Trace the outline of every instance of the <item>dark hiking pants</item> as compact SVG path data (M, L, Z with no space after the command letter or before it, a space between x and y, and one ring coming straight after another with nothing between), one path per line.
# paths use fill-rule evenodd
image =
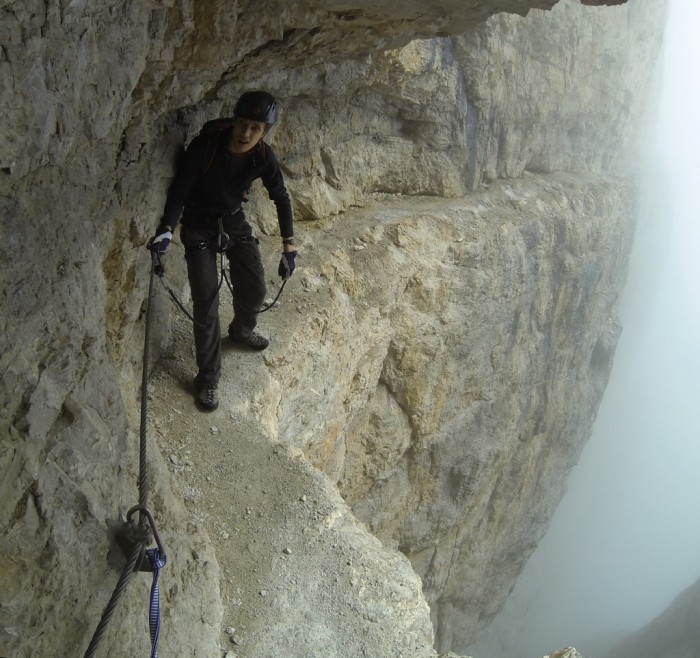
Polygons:
M215 383L219 381L221 366L221 333L219 317L219 288L220 276L216 263L221 258L217 250L218 232L210 230L189 227L183 227L182 234L193 306L195 348L198 371L194 384L198 387L205 383ZM231 237L226 253L233 292L233 319L229 327L229 333L237 338L245 338L251 334L257 323L257 313L264 301L266 292L263 266L257 240L249 233ZM222 287L227 288L225 281Z

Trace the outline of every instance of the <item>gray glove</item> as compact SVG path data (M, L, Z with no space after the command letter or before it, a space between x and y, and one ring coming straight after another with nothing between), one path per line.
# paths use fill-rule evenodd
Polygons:
M290 278L295 269L295 264L297 253L296 251L292 251L283 253L278 268L278 274L282 279L286 279Z
M149 241L148 246L149 250L153 251L162 256L165 252L169 244L173 237L173 235L169 227L162 225L160 225L156 231L154 237Z

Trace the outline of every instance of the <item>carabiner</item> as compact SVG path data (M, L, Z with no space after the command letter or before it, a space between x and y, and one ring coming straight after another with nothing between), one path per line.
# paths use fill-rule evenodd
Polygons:
M165 551L158 533L154 519L150 511L145 507L140 505L136 505L129 510L126 517L128 522L131 522L131 517L134 512L139 511L140 513L145 515L149 522L152 533L161 555L165 558Z

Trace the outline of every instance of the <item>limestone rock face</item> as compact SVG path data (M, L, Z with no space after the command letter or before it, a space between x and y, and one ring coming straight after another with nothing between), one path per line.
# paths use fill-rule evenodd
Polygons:
M241 90L266 87L279 97L284 112L269 141L279 153L294 204L300 245L299 269L272 320L273 346L257 363L248 388L220 411L258 428L260 442L281 444L318 486L318 497L339 535L335 545L366 553L358 604L349 588L322 614L305 616L293 603L313 599L303 580L288 572L275 586L286 595L289 633L311 625L326 648L320 655L346 657L359 637L373 637L366 655L429 656L467 646L503 603L522 566L544 531L590 429L609 374L617 333L615 302L623 284L634 225L634 149L663 23L663 0L642 0L618 7L590 8L572 0L397 2L225 2L55 3L25 0L0 6L2 113L0 140L1 291L0 336L0 645L4 656L83 655L122 567L109 530L137 503L141 371L150 262L144 247L156 226L178 152L208 118L229 114ZM168 549L168 576L163 591L163 655L215 656L230 648L220 631L243 607L262 638L254 594L238 600L228 581L246 577L237 559L215 535L221 522L183 485L184 472L167 466L152 435L148 455L148 500ZM99 655L136 656L149 647L144 612L148 584L136 574ZM170 301L160 288L154 293L151 360L177 353L169 325ZM259 188L248 206L268 260L277 266L276 215ZM268 514L342 568L327 535L314 545L310 520L281 514L279 500ZM186 281L176 239L167 276L186 301ZM205 445L207 426L184 406L179 427ZM318 567L317 589L342 587L341 571ZM278 635L288 658L314 655L292 635ZM248 656L274 655L269 636L244 648ZM262 482L270 472L252 462L246 476ZM377 632L377 610L392 623L392 634ZM185 370L195 366L177 333Z
M340 491L357 514L384 543L405 552L422 578L442 647L457 646L474 631L473 619L464 630L459 611L495 609L503 585L515 578L536 539L532 529L544 528L564 488L565 474L577 459L581 427L590 427L608 375L618 330L613 308L626 256L615 249L604 260L595 246L616 226L615 242L629 240L631 191L605 181L528 175L472 194L468 201L395 203L393 212L378 211L375 226L365 228L347 212L342 221L364 248L355 253L329 243L321 271L305 268L303 281L313 295L329 289L328 307L301 320L283 360L274 364L291 387L278 399L261 401L261 407L279 406L279 436L301 447L319 467L339 482ZM313 357L318 367L305 378L301 363ZM585 377L578 372L585 362Z

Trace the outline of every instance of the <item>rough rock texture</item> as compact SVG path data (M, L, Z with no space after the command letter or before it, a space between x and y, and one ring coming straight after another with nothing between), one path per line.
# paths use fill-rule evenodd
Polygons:
M579 652L575 648L571 647L567 647L546 656L543 658L583 658Z
M550 654L543 658L584 658L581 654L572 647L565 647L565 648Z
M309 463L299 449L277 443L276 433L266 431L254 410L268 414L259 402L267 389L280 387L258 355L226 345L223 366L232 376L221 388L220 410L203 419L181 410L191 410L191 353L188 324L180 315L175 320L172 348L155 370L150 385L153 435L166 458L186 505L189 525L206 529L220 564L220 589L224 609L220 635L222 647L230 646L237 656L376 656L434 657L433 632L427 603L421 592L421 582L403 555L395 551L387 551L377 538L371 536L340 497L332 482ZM284 332L290 306L309 294L290 290L290 298L264 322L267 330L276 335ZM266 361L280 359L289 349L289 344L280 338L269 348Z
M416 218L414 201L399 225L382 228L377 246L368 235L366 252L352 260L362 265L339 271L349 299L379 303L379 317L360 311L344 312L340 300L320 328L341 333L349 323L363 328L346 365L328 344L328 367L334 368L333 386L319 390L320 402L303 395L287 395L281 427L294 428L296 437L308 442L304 450L329 473L338 473L340 490L356 512L384 542L405 552L423 579L441 647L458 646L475 631L472 615L493 613L536 540L534 528L544 529L561 493L563 474L576 458L580 427L590 427L606 379L618 330L611 313L625 255L613 249L604 260L596 247L614 224L623 232L629 231L629 197L619 186L579 178L526 176L469 197L476 206L441 203L442 210L428 206ZM334 407L334 390L343 379L357 391L363 412L358 414L341 395ZM308 418L325 429L323 442L310 441ZM386 264L395 263L397 286L386 287ZM379 260L383 267L376 276L371 264ZM586 377L576 371L585 362ZM321 347L328 340L317 334ZM592 334L582 328L596 326Z
M268 326L275 340L269 353L250 364L252 379L242 388L233 369L225 375L239 395L220 410L260 441L267 460L249 464L250 483L264 481L273 463L279 487L254 498L271 532L295 539L318 577L309 584L288 553L265 568L274 604L255 621L255 589L240 607L228 584L237 578L252 588L265 557L252 546L246 558L229 550L217 529L229 523L225 496L213 514L196 495L183 495L183 471L166 467L160 451L168 439L156 431L149 444L150 504L168 548L162 655L222 656L231 619L247 614L249 644L234 649L241 655L322 656L425 656L466 646L496 612L545 527L590 428L607 379L618 330L614 303L623 283L634 220L633 145L663 22L663 0L597 9L555 0L419 3L222 2L54 3L27 0L0 3L2 106L0 168L1 258L0 646L9 656L82 655L118 577L117 554L108 561L109 525L136 503L140 370L149 261L143 248L158 218L177 151L207 118L228 113L242 89L265 86L279 96L285 110L272 139L282 158L299 223L301 266ZM203 482L218 467L232 480L236 445L212 462L207 425L179 395L194 366L186 349L182 369L170 384L191 443L191 470ZM145 653L147 579L137 575L101 648L101 656ZM168 345L170 300L157 294L154 353ZM263 235L274 233L274 214L260 193L249 208ZM365 557L353 566L363 597L346 588L347 550ZM282 610L291 615L275 643L261 630ZM175 243L168 275L184 296L183 269ZM319 517L294 503L304 487L314 492ZM274 264L276 238L262 243ZM320 541L312 551L308 531Z
M679 595L665 611L651 622L624 641L607 655L607 658L693 658L700 655L700 629L697 622L700 611L700 580Z

